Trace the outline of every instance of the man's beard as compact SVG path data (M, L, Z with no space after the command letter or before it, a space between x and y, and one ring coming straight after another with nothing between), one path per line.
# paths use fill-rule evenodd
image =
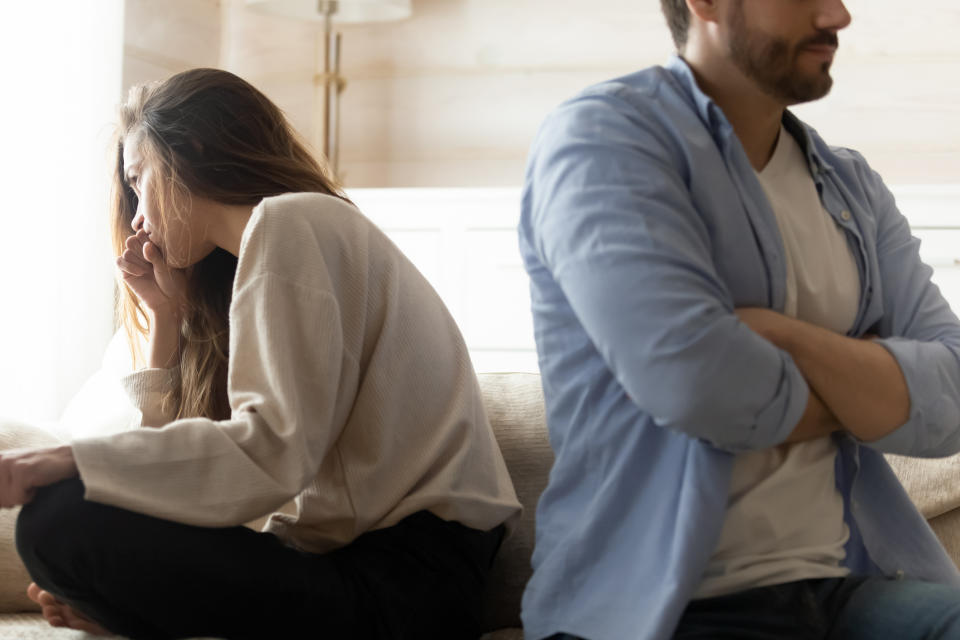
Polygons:
M795 67L795 62L803 47L815 45L838 45L836 33L824 31L793 46L788 41L749 29L746 24L746 17L742 7L742 0L738 0L732 4L730 49L733 62L745 75L755 81L765 93L787 104L794 104L812 101L823 97L830 91L833 81L829 74L830 62L823 62L818 73L811 75L802 75Z

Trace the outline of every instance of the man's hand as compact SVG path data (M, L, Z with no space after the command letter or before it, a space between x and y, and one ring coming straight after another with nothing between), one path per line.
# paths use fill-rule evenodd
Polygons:
M13 450L0 452L0 508L11 508L29 503L33 498L37 489L77 475L78 471L71 447L67 445L51 447Z
M739 308L735 313L748 327L780 349L790 354L810 387L826 408L848 432L863 441L870 442L884 437L906 422L910 414L910 396L903 373L895 359L882 345L875 342L877 336L867 335L860 339L847 337L824 328L763 308Z

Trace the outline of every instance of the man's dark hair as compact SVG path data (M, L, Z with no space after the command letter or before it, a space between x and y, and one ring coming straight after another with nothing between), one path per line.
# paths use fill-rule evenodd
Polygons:
M690 12L685 0L661 0L661 7L672 35L673 40L678 51L682 51L686 44L690 21Z

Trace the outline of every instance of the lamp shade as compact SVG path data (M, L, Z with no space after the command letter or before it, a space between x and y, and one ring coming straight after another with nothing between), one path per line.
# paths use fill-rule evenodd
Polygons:
M326 11L332 9L332 17L338 24L392 21L408 18L411 14L411 0L246 0L246 5L253 10L300 20L315 21L323 21Z

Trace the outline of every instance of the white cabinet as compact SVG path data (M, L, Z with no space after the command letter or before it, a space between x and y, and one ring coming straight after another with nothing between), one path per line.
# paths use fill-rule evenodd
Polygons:
M960 185L954 186L933 185L929 186L909 186L892 188L900 210L909 220L913 235L921 240L920 252L922 260L934 269L933 279L956 314L960 312Z
M348 194L362 211L388 235L418 268L440 294L463 333L477 371L538 371L530 306L528 278L519 255L517 233L520 208L520 188L471 189L356 189Z

